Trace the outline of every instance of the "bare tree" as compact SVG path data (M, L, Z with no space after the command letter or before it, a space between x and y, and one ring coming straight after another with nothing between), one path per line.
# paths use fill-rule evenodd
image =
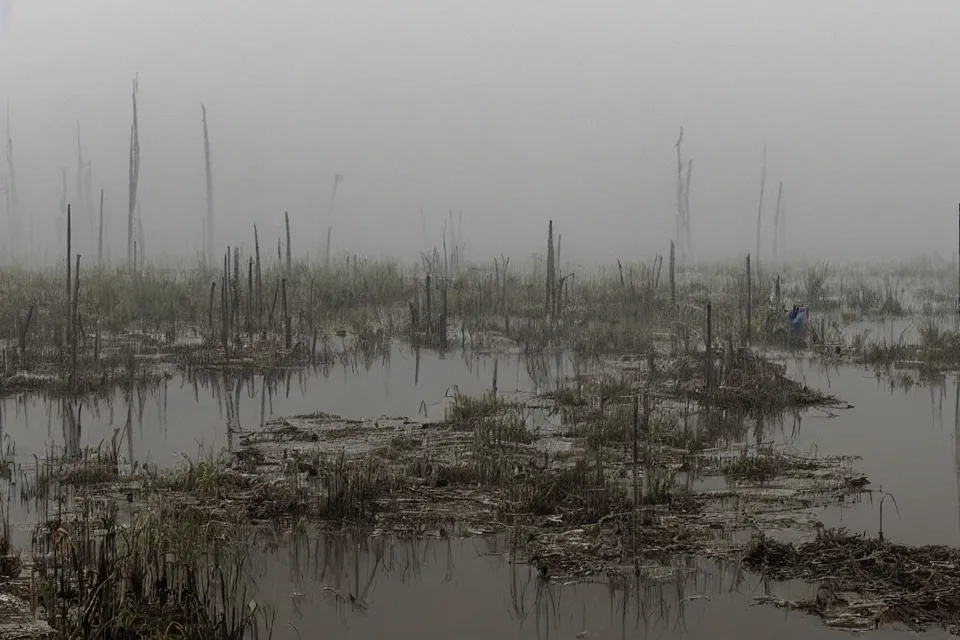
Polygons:
M207 215L205 234L206 247L205 248L205 262L212 259L214 252L215 241L214 240L214 198L211 163L211 154L205 105L201 102L205 161L206 185Z
M140 151L138 121L138 73L133 80L132 99L133 113L130 143L129 170L129 195L128 218L128 242L127 261L130 268L135 268L134 257L134 230L139 178L140 158Z
M77 124L77 147L76 184L76 204L78 209L85 209L86 201L84 190L85 185L84 172L84 162L82 150L80 123L78 119ZM87 210L88 222L90 222L89 218L90 212Z
M58 235L58 240L61 254L65 249L68 234L66 222L68 218L69 205L68 204L68 191L67 168L61 165L62 187L62 194L60 204L60 214L57 225L59 230Z
M99 219L98 226L98 266L101 266L103 262L103 239L104 217L104 191L102 188L100 192Z
M755 259L759 279L760 267L760 253L761 225L767 168L767 147L764 143L760 190L757 219L756 240L756 254Z
M145 241L145 235L142 211L142 201L138 199L137 204L136 226L137 230L136 234L137 240L137 248L136 255L138 264L137 269L142 271L145 265L146 252Z
M6 173L0 173L0 191L2 191L4 195L4 214L7 218L11 228L13 226L9 216L10 206L10 193L8 184L9 182L8 177ZM13 252L16 250L14 238L8 232L6 240L8 247L8 256L12 263L13 259Z
M775 265L778 261L779 257L779 244L780 236L782 232L781 228L783 211L783 184L781 180L779 183L777 200L774 223L773 254L773 258Z
M330 262L332 224L335 208L336 198L339 183L343 181L343 176L338 173L334 174L332 191L329 199L327 217L328 215L328 226L325 251L324 254L324 264L328 266Z
M8 222L9 220L10 247L11 259L16 260L18 256L18 248L22 239L19 214L19 204L16 186L16 176L13 151L13 145L10 121L10 106L8 100L6 111L6 156L8 167L8 175L6 189Z
M678 138L675 146L677 157L677 183L676 187L677 207L676 220L676 235L677 245L680 250L680 258L682 264L685 258L684 244L683 217L684 204L683 191L683 165L681 153L681 148L683 137L683 127L681 126Z
M690 215L690 201L689 203L693 159L687 161L687 168L684 192L684 199L683 220L685 233L686 247L686 252L690 260L693 261L694 252L693 248L692 233Z
M682 126L675 146L677 157L677 185L676 189L677 203L676 226L676 242L677 248L680 252L680 260L682 264L693 259L693 249L690 218L690 204L689 199L693 160L688 160L686 164L686 172L684 172L684 160L682 156L683 127Z
M86 160L84 167L84 203L87 213L89 234L92 246L95 232L92 215L94 210L94 195L92 175L92 160Z

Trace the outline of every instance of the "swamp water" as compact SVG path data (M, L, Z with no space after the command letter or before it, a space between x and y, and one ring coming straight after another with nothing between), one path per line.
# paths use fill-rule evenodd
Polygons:
M809 596L811 587L798 583L770 584L727 563L704 562L642 577L632 584L542 585L532 567L510 564L508 547L502 539L399 541L386 537L358 540L289 533L253 553L255 598L277 609L274 638L352 637L488 638L495 635L520 638L700 637L719 638L765 637L804 638L835 637L839 634L808 615L753 604L753 598L771 593L786 599ZM318 374L294 374L270 387L260 377L239 383L209 376L192 381L176 378L134 399L132 439L119 449L125 455L132 444L133 460L169 467L183 461L181 453L195 458L199 445L209 452L228 446L230 425L253 430L265 419L320 410L349 417L421 415L439 419L452 392L477 395L491 388L494 358L465 359L454 354L414 353L395 349L389 361L370 367L337 366ZM853 409L806 412L795 429L782 428L770 437L788 441L800 451L862 456L855 465L897 502L885 501L883 526L886 537L912 544L960 544L960 467L957 460L960 382L948 376L931 385L903 388L860 368L789 359L787 373L854 405ZM4 447L16 442L16 460L26 464L52 447L65 447L59 405L31 395L1 401ZM496 365L501 392L546 390L573 371L565 358L534 366L522 358L501 356ZM128 413L123 394L117 394L112 413L107 403L82 407L80 445L94 447L124 428ZM879 494L852 507L827 507L816 514L825 524L875 534L879 526ZM37 516L13 505L14 546L29 549L29 528ZM887 626L874 633L877 638L914 636ZM947 637L937 631L923 637Z
M260 557L262 571L257 579L258 590L271 594L280 607L274 637L286 640L315 637L332 638L422 638L426 640L510 638L527 639L682 638L732 640L779 637L785 640L840 638L844 632L828 628L811 616L765 606L753 606L753 597L771 594L783 598L810 597L812 587L799 583L767 583L757 576L739 572L736 564L706 561L677 564L668 571L660 568L628 583L543 584L534 570L526 565L510 565L508 552L500 553L496 539L402 542L375 539L360 544L347 540L321 551L291 553L290 548ZM887 626L870 635L877 638L907 638L916 636ZM337 604L337 597L322 589L339 583L338 591L349 602ZM359 592L365 599L362 605L350 606L349 597ZM921 636L925 638L947 638L946 634L935 632ZM336 553L336 560L330 563L324 554Z

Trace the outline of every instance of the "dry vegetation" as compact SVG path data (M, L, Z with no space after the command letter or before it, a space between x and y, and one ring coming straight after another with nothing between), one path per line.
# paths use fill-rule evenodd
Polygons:
M960 549L942 546L909 547L879 538L870 538L841 530L827 530L813 540L799 546L774 541L761 534L752 539L744 558L747 567L779 580L800 578L821 585L815 599L799 601L768 598L771 603L819 615L832 626L853 629L874 629L884 624L901 623L918 631L936 625L956 630L960 624Z
M841 271L823 264L753 278L741 264L662 272L663 261L563 272L551 231L547 257L518 268L503 257L487 265L467 265L458 242L452 255L429 254L416 266L352 257L315 263L261 259L258 254L227 253L222 271L198 267L74 270L68 287L65 270L0 270L0 328L5 339L0 393L43 393L63 404L65 449L31 466L7 451L6 492L39 513L31 550L4 549L8 593L19 594L28 618L38 616L67 637L144 637L237 638L270 633L272 610L251 599L245 572L253 539L265 528L311 525L329 531L374 530L411 538L505 533L515 560L531 563L544 579L634 575L649 559L711 555L739 558L745 532L805 531L811 539L818 527L809 510L868 490L851 457L805 454L790 449L783 434L795 414L813 406L845 407L842 401L787 377L778 355L796 350L886 367L914 360L926 367L960 367L960 337L939 322L953 311L947 268L931 265ZM200 454L174 470L123 464L123 432L94 450L82 448L76 405L119 392L130 408L138 391L174 374L194 381L218 377L235 394L254 377L272 381L288 373L348 360L368 366L388 359L396 340L424 349L520 356L540 391L534 395L500 393L495 365L488 392L475 398L450 390L443 419L384 418L351 420L319 413L270 421L260 429L240 431L232 451ZM769 537L757 537L745 550L752 567L782 577L855 580L804 547L787 549ZM912 616L917 624L952 622L933 607L895 598L908 587L864 570L863 588L890 605L870 618L877 623ZM919 343L882 344L862 334L849 338L843 328L855 319L924 316ZM865 540L874 549L930 569L936 554ZM800 335L788 333L783 306L810 304L814 319ZM810 545L833 541L848 557L861 553L844 533L822 532ZM575 375L548 383L558 357L571 361Z

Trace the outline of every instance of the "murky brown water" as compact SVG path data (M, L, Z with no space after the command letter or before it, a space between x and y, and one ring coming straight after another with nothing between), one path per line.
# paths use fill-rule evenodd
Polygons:
M766 606L752 606L753 597L771 593L784 598L811 597L811 587L800 584L767 584L755 575L738 574L736 565L710 562L682 564L619 588L606 583L543 586L527 565L510 565L509 558L488 541L429 541L412 544L381 539L364 543L365 551L348 542L323 550L321 541L299 546L296 556L289 551L263 556L257 584L263 602L279 603L274 637L284 640L307 638L419 638L426 640L510 638L537 639L681 638L706 639L781 638L785 640L846 637L811 617ZM347 600L352 596L368 606L362 613L348 603L337 606L334 595L321 589L333 587ZM914 635L896 628L884 628L869 635L878 638L906 638ZM948 635L934 632L923 637L944 638Z
M806 361L793 364L793 374L805 377L809 385L826 389L854 405L855 409L833 412L814 411L804 416L795 445L805 451L855 454L863 457L857 464L868 476L873 486L891 494L899 509L900 518L890 498L884 503L883 526L885 536L908 543L960 545L960 428L958 424L958 378L948 375L938 385L891 389L888 379L879 380L871 372L853 367L825 370ZM854 531L876 534L880 524L879 495L853 509L831 508L819 515L827 526L844 526Z
M754 575L737 576L735 568L712 563L683 569L658 581L632 586L628 594L607 584L555 586L546 592L526 566L514 566L485 541L430 541L411 545L380 540L366 543L366 551L342 542L323 552L285 543L281 551L260 557L259 599L280 606L274 638L358 638L417 637L426 640L454 638L747 638L837 638L840 633L807 616L751 604L753 597L764 593L764 583ZM960 430L957 426L960 384L953 376L936 385L892 390L888 382L856 367L827 368L809 361L790 361L790 373L855 405L855 409L805 413L797 431L782 432L799 450L861 455L858 465L875 485L895 496L900 518L890 499L884 505L884 534L907 543L960 545ZM196 455L199 443L213 450L227 445L227 419L243 428L255 428L264 417L321 411L349 416L443 414L442 402L455 386L461 393L476 394L491 388L494 359L465 359L422 352L418 369L414 353L397 350L388 365L375 365L368 371L336 366L328 375L297 375L265 396L261 380L241 385L237 407L228 408L226 385L221 381L195 385L179 379L146 394L134 409L133 457L167 466L180 460L179 452ZM64 442L58 406L35 398L1 400L4 443L15 442L20 460ZM520 358L498 359L498 386L501 391L542 389L560 375L572 374L566 363L533 369ZM854 506L830 507L818 514L825 524L875 534L880 524L879 495ZM111 413L107 404L83 409L81 444L95 446L125 425L127 406L119 399ZM368 607L362 614L347 604L337 608L326 586L361 599ZM771 586L781 598L808 595L810 587L796 584ZM878 638L911 637L903 631L886 628L871 635ZM31 514L14 509L13 517L25 523Z
M445 399L457 392L475 396L491 388L496 360L497 386L501 392L537 390L558 377L557 362L551 357L548 369L533 367L527 359L515 356L465 358L455 353L444 355L423 351L419 356L406 349L396 349L388 363L377 362L368 370L362 367L335 365L328 371L294 373L269 385L259 376L243 381L207 375L194 381L179 377L159 387L135 394L132 411L133 460L167 467L182 461L181 453L195 458L201 445L208 451L216 451L228 446L227 420L240 429L257 428L263 419L322 411L351 418L412 416L443 417ZM65 447L60 403L32 396L0 400L0 437L9 436L16 444L18 459L31 461L33 453L42 457L51 446ZM80 408L81 446L97 447L101 442L109 442L117 430L124 430L128 414L127 402L119 391L112 402L84 403ZM560 361L559 376L571 375L566 361ZM127 441L122 442L121 455L128 454Z

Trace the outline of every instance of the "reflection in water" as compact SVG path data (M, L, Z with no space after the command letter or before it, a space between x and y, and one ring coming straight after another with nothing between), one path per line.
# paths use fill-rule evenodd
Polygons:
M358 533L327 535L299 527L282 534L264 533L257 538L261 552L249 571L258 591L257 600L276 609L275 639L417 637L425 639L515 637L527 638L607 638L754 637L757 619L772 611L750 608L753 595L809 596L810 588L798 584L774 585L739 570L739 565L691 558L664 565L643 566L637 575L582 584L546 582L531 565L514 562L506 537L465 540L438 539L406 541L386 536L368 537ZM818 637L818 627L813 619L797 616L784 625L783 612L776 612L768 623L798 638Z
M465 541L445 539L410 542L385 536L323 535L299 525L284 534L259 532L250 571L261 600L278 611L274 638L357 637L487 638L499 636L532 638L665 637L815 637L823 631L808 618L794 618L785 626L782 613L748 607L756 590L797 589L797 585L768 585L721 562L686 559L667 566L643 566L637 576L588 584L546 583L532 566L516 563L504 538ZM63 422L63 447L70 453L105 441L114 452L123 444L129 460L146 459L162 464L174 449L209 441L225 431L228 447L235 431L261 424L276 411L286 414L321 409L345 414L414 413L421 404L443 398L450 385L471 394L514 381L516 389L545 389L567 375L568 358L466 358L462 365L455 357L400 352L398 358L375 370L346 370L340 385L329 366L253 377L236 370L190 371L178 382L130 386L109 399L68 403L20 396L0 402L0 418L5 452L21 459L44 454L54 417ZM862 407L867 417L858 412L814 414L800 431L800 415L747 417L743 413L718 411L695 429L714 430L732 441L762 443L779 427L784 436L830 452L865 453L867 465L881 455L893 456L887 477L868 470L875 483L909 483L913 475L902 473L911 456L899 454L908 444L926 443L925 453L943 451L942 439L922 440L924 433L912 432L903 438L904 419L917 415L916 399L899 393L893 398L856 369L834 367L804 371L810 386L830 387L840 397ZM955 380L954 448L947 453L960 497L960 380ZM29 422L38 410L48 422L45 435ZM903 485L892 487L907 516ZM899 406L909 409L902 417L894 413Z
M954 415L954 471L956 476L957 488L958 514L958 532L960 532L960 375L954 379L955 390Z
M960 539L960 404L956 378L949 383L945 375L895 369L888 375L877 375L873 370L833 363L827 368L815 358L788 362L789 372L813 388L829 388L830 392L855 408L848 410L816 410L804 416L804 430L797 434L795 446L803 450L860 456L855 465L866 474L875 490L894 496L903 520L887 511L883 523L885 537L910 544L939 544L956 545ZM851 511L836 505L816 514L829 527L843 527L869 535L877 535L880 523L879 499Z
M343 354L333 363L326 360L301 369L278 369L262 374L238 365L218 368L188 368L175 379L156 382L134 377L108 396L65 401L33 393L0 399L0 428L18 443L18 451L24 459L50 452L75 456L85 447L97 447L117 439L124 445L121 453L127 462L150 463L165 467L178 463L184 454L195 456L199 445L209 451L232 447L236 432L257 428L276 415L296 415L320 411L356 418L384 415L442 417L450 388L469 395L479 395L497 385L501 391L539 391L570 375L563 357L552 374L546 357L517 354L496 357L467 352L438 353L397 347L392 354L374 359ZM37 416L48 424L46 431L36 429ZM57 421L61 427L55 431L50 428Z

